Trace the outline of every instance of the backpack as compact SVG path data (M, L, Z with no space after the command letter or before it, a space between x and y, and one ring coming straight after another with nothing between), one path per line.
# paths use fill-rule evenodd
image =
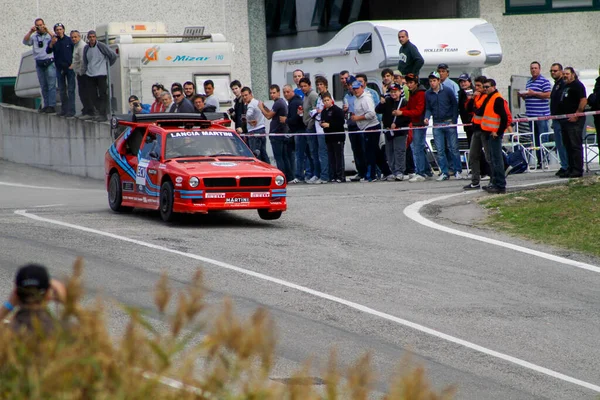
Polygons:
M524 154L524 149L520 144L514 147L514 151L505 156L505 175L514 174L518 174L527 171L528 167L528 163L526 158Z

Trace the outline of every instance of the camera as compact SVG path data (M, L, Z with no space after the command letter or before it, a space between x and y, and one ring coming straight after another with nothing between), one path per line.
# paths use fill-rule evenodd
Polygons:
M133 107L136 108L142 107L141 106L141 105L139 101L134 101L133 103Z
M227 110L229 114L233 114L235 110L233 109L235 108L230 108Z

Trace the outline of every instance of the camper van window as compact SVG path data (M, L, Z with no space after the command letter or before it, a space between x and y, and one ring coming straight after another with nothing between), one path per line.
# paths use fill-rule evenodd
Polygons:
M371 33L362 33L355 36L345 50L348 51L357 50L359 54L371 53L372 49Z
M342 101L345 93L344 89L345 89L342 85L340 81L340 75L341 74L338 73L334 74L331 83L332 81L333 87L333 96L335 101Z
M229 85L230 83L230 75L195 75L194 80L198 93L204 93L204 82L207 80L212 80L214 84L214 94L220 103L231 103L231 93Z
M381 91L377 83L371 82L367 82L367 87L368 87L374 90L380 95L381 95Z

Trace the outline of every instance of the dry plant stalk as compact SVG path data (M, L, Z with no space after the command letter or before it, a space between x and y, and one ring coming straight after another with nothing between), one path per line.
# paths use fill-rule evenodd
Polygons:
M326 387L316 389L310 377L311 362L307 361L291 378L288 385L279 384L270 379L275 358L276 339L274 325L266 310L258 309L245 321L235 316L231 299L224 300L222 310L212 321L195 322L206 308L203 275L197 271L188 287L178 295L174 313L170 316L167 311L173 295L167 275L162 274L155 288L154 301L158 311L171 321L169 332L161 333L155 329L140 310L123 306L129 317L129 322L118 344L110 337L106 326L104 305L99 301L87 308L81 306L83 261L78 258L73 267L73 275L68 279L66 303L55 333L46 337L37 332L20 336L7 329L0 329L0 398L15 399L180 399L211 400L215 399L308 400L317 399L338 400L367 400L374 377L370 365L370 355L366 354L347 370L345 383L339 370L336 351L332 351L324 375ZM404 375L396 374L386 400L445 400L453 398L453 389L447 389L438 394L431 389L422 368L417 368ZM200 335L204 335L198 344L190 344ZM172 384L177 381L185 384Z

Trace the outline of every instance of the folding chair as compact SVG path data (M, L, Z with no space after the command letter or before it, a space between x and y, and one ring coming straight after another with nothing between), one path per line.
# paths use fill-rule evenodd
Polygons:
M590 133L585 136L584 141L584 148L585 166L586 172L590 172L589 164L600 157L600 152L599 145L600 145L597 141L597 135L594 133ZM590 159L590 152L592 156Z

